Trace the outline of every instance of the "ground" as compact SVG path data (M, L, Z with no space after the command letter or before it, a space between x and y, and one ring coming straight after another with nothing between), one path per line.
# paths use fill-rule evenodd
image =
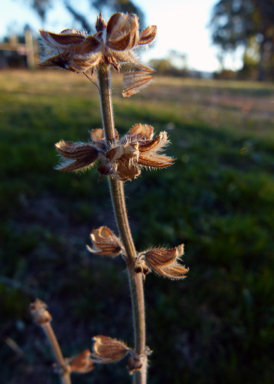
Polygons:
M156 132L167 130L171 143L166 152L177 159L174 166L160 171L143 170L141 178L126 184L127 207L137 249L141 251L151 246L173 247L185 242L184 262L190 269L187 279L177 283L149 273L145 283L148 345L153 351L150 360L149 383L197 384L245 382L269 384L273 382L274 368L272 354L274 343L273 320L274 316L273 249L274 209L274 84L212 81L156 77L153 85L127 100L121 97L122 82L120 76L113 76L113 92L116 127L122 135L137 123L146 123L154 126ZM53 169L59 162L53 145L61 139L87 141L90 129L101 127L97 88L83 76L61 71L2 71L0 75L0 133L1 183L0 187L1 227L0 233L1 369L0 384L58 383L58 379L52 371L53 358L43 334L29 317L28 304L37 297L47 302L53 318L52 324L65 355L71 356L91 346L91 337L100 334L115 337L132 345L131 310L125 266L122 259L111 260L88 253L89 233L95 228L105 225L116 231L106 179L98 183L99 175L95 168L84 174L63 174ZM114 365L98 367L90 374L72 378L74 383L112 383L117 381L130 382L126 369L126 360Z

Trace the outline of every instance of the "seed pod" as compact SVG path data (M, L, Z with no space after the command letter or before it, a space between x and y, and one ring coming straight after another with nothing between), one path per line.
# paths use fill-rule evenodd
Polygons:
M188 272L189 268L186 268L178 262L184 253L184 245L182 244L172 249L159 248L154 248L149 250L142 253L137 257L136 264L135 268L142 267L143 271L145 271L145 266L158 274L173 280L183 279L187 276L184 275Z
M105 336L100 335L93 338L95 342L93 346L93 351L92 356L95 360L93 361L104 364L116 362L124 358L131 350L131 349L126 346L126 344L113 338Z
M107 256L114 257L118 255L122 252L123 248L122 244L119 238L117 238L115 234L107 227L102 226L100 228L93 230L90 236L93 244L93 248L92 248L88 246L87 247L90 252Z

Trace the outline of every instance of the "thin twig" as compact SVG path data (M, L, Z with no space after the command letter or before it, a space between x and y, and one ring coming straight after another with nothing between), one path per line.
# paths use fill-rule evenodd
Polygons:
M60 375L61 383L64 384L71 384L70 375L69 371L67 370L65 361L60 347L54 332L50 323L51 322L47 322L42 324L41 325L45 333L52 348L53 353L59 366L61 370Z
M34 302L30 304L30 310L34 320L43 330L48 340L51 347L57 363L61 382L63 384L71 384L70 373L64 358L59 344L51 325L52 316L47 310L47 305L43 302L37 298Z

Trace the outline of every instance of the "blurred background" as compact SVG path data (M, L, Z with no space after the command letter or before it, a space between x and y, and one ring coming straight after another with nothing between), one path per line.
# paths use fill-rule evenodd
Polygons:
M167 130L172 143L166 152L177 159L171 168L159 171L143 171L141 177L125 184L129 216L137 248L140 252L151 246L173 247L185 242L184 262L190 269L186 280L176 283L149 273L145 283L147 322L147 343L153 351L150 360L149 383L196 384L235 383L272 384L274 379L273 349L274 345L274 240L274 0L237 0L171 1L83 0L8 0L2 7L0 17L0 211L0 384L59 383L58 377L52 371L53 357L43 333L31 320L28 306L37 297L46 302L53 317L52 324L65 356L70 357L91 346L91 337L101 334L121 339L132 346L131 308L124 262L120 259L111 260L89 254L86 248L91 230L106 224L117 233L106 180L98 183L99 175L95 169L83 174L63 174L53 170L58 161L53 145L60 140L87 141L90 129L102 127L97 88L81 75L59 70L41 70L37 65L39 61L38 30L42 28L57 32L69 27L93 32L97 13L101 10L106 20L115 11L138 13L142 28L152 24L158 25L158 39L149 50L139 52L142 61L157 69L154 84L128 100L121 97L122 76L113 72L113 95L116 125L122 136L136 123L152 124L157 132ZM130 382L126 369L126 360L114 365L97 367L89 374L72 377L73 383L97 383Z

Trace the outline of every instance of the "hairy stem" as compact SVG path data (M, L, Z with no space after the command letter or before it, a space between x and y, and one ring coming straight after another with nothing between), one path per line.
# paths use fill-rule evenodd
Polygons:
M105 65L100 65L97 70L99 90L101 112L103 127L107 143L109 143L113 141L115 137L114 123L113 110L111 92L111 85L110 70L109 66Z
M133 310L133 316L135 336L135 346L136 352L140 355L145 351L145 312L142 274L135 274L134 269L136 252L133 241L128 221L125 203L123 183L121 181L114 179L109 179L110 189L116 220L120 235L122 241L128 258L128 274L130 283L131 295Z
M126 252L128 273L131 295L133 317L135 348L136 353L140 356L143 364L142 369L134 372L133 377L134 384L146 384L147 359L144 354L146 345L145 324L145 309L143 283L142 275L134 272L136 252L129 225L125 203L124 188L124 183L109 176L109 184L113 207L120 236ZM97 72L103 125L105 136L108 143L115 141L115 135L111 91L110 71L109 66L105 65L99 67Z
M45 333L52 348L53 353L58 364L61 370L60 376L61 382L63 384L71 384L70 374L67 369L66 366L63 355L56 337L54 332L51 326L50 322L48 322L41 324L41 325Z

